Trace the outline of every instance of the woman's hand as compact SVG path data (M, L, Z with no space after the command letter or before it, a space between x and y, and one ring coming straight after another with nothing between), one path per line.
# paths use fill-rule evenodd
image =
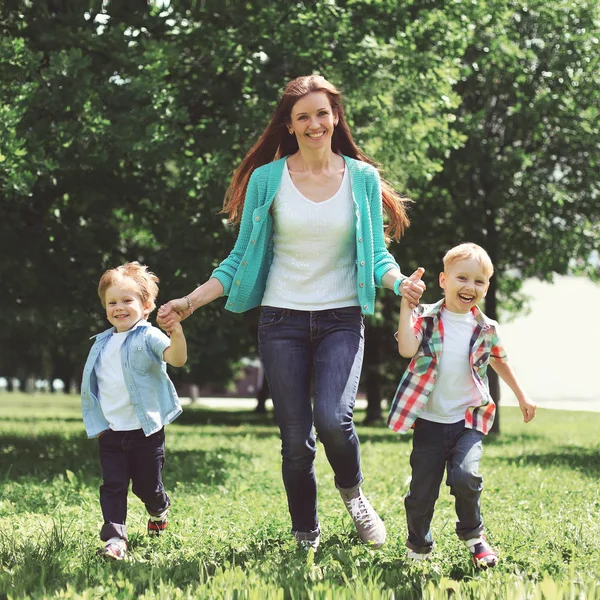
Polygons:
M160 327L166 331L173 329L175 325L184 320L191 315L192 312L189 308L187 299L185 297L171 300L158 308L157 321Z

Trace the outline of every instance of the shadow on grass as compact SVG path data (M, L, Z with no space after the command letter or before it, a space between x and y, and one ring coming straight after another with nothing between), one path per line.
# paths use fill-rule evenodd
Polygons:
M71 471L79 482L88 485L98 485L101 475L97 442L81 436L64 437L57 434L46 434L33 437L6 435L0 435L0 481L13 481L23 478L39 478L40 484ZM216 447L210 450L170 450L167 442L165 474L170 481L188 481L197 484L222 484L229 478L228 471L230 464L236 472L239 468L239 462L250 460L251 456L241 451L228 448Z
M487 462L499 462L514 465L529 467L534 466L538 466L545 469L555 468L568 469L579 472L588 477L596 479L600 476L600 448L592 448L568 446L562 446L553 451L541 453L528 453L520 456L512 457L488 457Z
M502 433L498 434L490 434L484 437L484 444L487 445L497 447L512 446L521 444L528 445L538 442L549 442L550 440L547 435L532 433Z
M273 412L260 413L252 410L224 410L185 406L183 412L178 418L176 423L180 425L201 425L224 426L236 427L237 426L271 426L276 427Z

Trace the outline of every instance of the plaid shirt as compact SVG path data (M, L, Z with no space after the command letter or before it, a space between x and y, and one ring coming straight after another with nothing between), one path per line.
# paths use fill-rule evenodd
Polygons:
M420 412L427 403L437 379L444 335L441 315L444 304L443 299L435 304L429 305L419 305L413 312L413 324L415 335L422 338L417 352L411 361L400 382L391 407L388 422L389 427L398 433L405 433L412 427ZM471 310L476 322L471 338L469 359L474 382L480 394L480 404L468 407L465 416L465 427L473 428L487 435L494 421L496 406L489 392L487 377L487 369L491 357L503 363L508 359L497 334L497 323L484 315L476 305Z

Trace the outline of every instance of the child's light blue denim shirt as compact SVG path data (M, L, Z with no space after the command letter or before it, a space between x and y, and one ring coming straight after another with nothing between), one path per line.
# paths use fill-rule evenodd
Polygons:
M170 344L168 336L148 322L144 320L138 323L129 334L120 349L122 369L128 392L145 435L149 436L177 418L183 412L174 386L167 374L163 353ZM109 428L108 422L104 416L98 394L98 383L95 370L100 355L107 342L116 330L113 327L95 336L95 342L90 351L83 372L81 391L82 411L83 419L88 437L93 438Z

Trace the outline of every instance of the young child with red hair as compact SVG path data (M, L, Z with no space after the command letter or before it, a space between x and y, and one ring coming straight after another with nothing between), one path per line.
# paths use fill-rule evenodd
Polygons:
M174 420L182 411L175 389L166 371L166 363L176 367L184 366L187 359L187 345L181 324L175 321L169 328L170 338L146 320L154 309L159 279L143 265L131 261L119 267L107 270L100 279L98 293L112 327L96 336L85 365L82 382L82 413L87 435L98 440L103 482L100 488L100 502L104 520L100 535L105 544L101 554L116 560L124 559L127 548L126 515L128 487L131 479L133 493L143 501L149 514L148 533L156 536L166 529L170 501L163 486L162 473L165 456L165 441L164 426Z

